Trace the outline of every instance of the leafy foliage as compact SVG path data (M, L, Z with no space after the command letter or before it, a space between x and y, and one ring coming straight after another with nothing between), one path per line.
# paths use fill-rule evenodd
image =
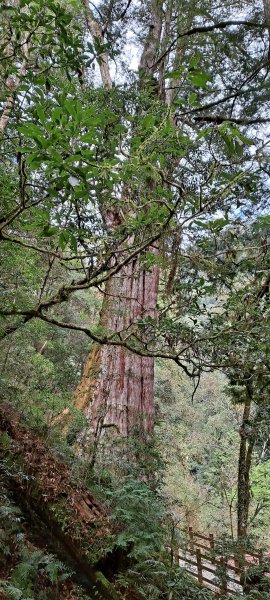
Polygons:
M72 571L69 566L65 564L42 547L42 533L37 534L37 526L32 533L28 522L21 511L12 500L11 495L2 484L0 502L0 556L1 574L0 587L1 597L13 600L48 600L55 598L69 597L69 592L74 588L74 598L78 600L82 597L80 591L75 589L71 581ZM37 539L41 547L36 547Z
M112 489L107 491L107 495L109 500L112 511L111 518L117 522L117 526L119 530L114 543L121 548L127 549L130 557L139 560L152 554L158 552L163 543L162 520L164 516L164 508L161 502L145 483L138 481L130 476L122 480L117 479Z
M138 563L134 569L128 571L126 580L120 579L120 583L124 586L128 587L128 581L133 583L134 587L141 593L142 598L156 600L163 598L167 600L177 600L179 596L185 600L190 600L195 597L199 600L210 600L213 596L211 592L206 589L201 588L182 570L176 567L169 567L169 565L158 559L149 559Z

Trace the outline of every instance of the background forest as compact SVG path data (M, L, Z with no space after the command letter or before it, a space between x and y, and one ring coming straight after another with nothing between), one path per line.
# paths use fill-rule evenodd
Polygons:
M270 552L269 295L270 290L269 255L269 90L270 8L268 0L223 2L105 0L94 4L85 0L7 0L1 4L0 121L1 148L0 157L1 199L0 232L1 288L0 311L1 346L0 457L1 496L0 517L0 599L29 600L96 598L209 600L212 592L196 584L172 559L187 528L214 534L223 552L241 559L248 550ZM244 594L254 599L268 599L267 563L243 583Z

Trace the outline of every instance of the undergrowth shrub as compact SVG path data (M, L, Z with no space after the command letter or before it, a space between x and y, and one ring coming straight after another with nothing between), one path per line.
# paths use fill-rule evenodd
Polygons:
M26 548L22 548L17 564L13 568L8 580L4 580L0 581L0 590L4 591L11 600L44 600L56 598L55 593L59 584L65 581L72 575L70 569L53 555L38 549L32 551Z
M71 577L72 572L67 566L53 555L38 548L29 540L28 531L22 512L14 503L8 491L0 480L2 487L0 494L0 567L2 579L0 579L0 598L7 598L11 600L56 600L58 587Z
M213 600L213 594L205 588L200 588L184 570L175 565L171 566L162 561L157 559L150 558L139 562L123 576L119 577L118 582L122 589L128 589L131 584L140 594L143 599L151 600Z
M122 480L116 479L112 484L111 489L107 489L106 494L111 510L111 519L117 523L117 533L114 541L114 545L128 550L129 556L136 560L158 553L164 544L164 533L162 525L162 521L165 515L165 509L158 497L144 482L136 480L132 476L128 476Z

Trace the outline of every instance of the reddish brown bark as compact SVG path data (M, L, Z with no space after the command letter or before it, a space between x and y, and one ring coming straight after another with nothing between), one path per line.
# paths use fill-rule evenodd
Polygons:
M75 395L76 405L84 410L92 430L97 434L102 427L115 426L115 431L127 437L137 426L146 433L152 433L154 412L153 399L154 367L153 358L136 355L123 347L106 345L102 346L95 345L88 359L81 382L78 386ZM109 281L106 286L103 306L101 316L101 325L111 332L128 331L136 332L136 321L148 316L155 317L159 277L159 269L157 265L153 266L151 272L142 270L137 258Z
M100 347L95 346L89 356L82 379L75 393L75 404L84 410L88 420L90 428L95 434L95 447L103 427L112 426L121 436L127 436L137 427L147 434L152 433L154 412L153 399L154 367L153 358L139 356L120 346L105 345ZM135 333L137 321L148 316L155 317L159 278L159 268L155 264L150 272L142 269L138 258L123 268L117 275L107 282L101 316L101 325L111 332L127 331ZM141 82L153 77L153 65L160 46L163 14L161 0L151 0L151 16L149 27L139 65L140 78ZM93 38L103 43L103 30L97 22L89 6L88 0L83 0L88 29ZM110 90L112 86L108 57L105 52L100 63L100 72L104 88ZM113 208L103 216L107 226L110 228L119 225L119 216ZM150 248L156 254L157 249Z

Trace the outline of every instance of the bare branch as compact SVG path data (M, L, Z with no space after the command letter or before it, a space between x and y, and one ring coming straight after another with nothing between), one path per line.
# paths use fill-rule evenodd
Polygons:
M179 114L182 116L189 114L193 114L199 112L209 109L219 105L229 100L234 100L239 97L252 91L257 91L257 88L250 88L247 90L242 89L246 84L251 82L261 70L268 67L269 65L268 61L258 66L241 84L237 90L217 100L208 103L202 106L197 107L181 113Z
M21 204L11 211L8 215L0 217L0 240L3 236L3 229L12 223L16 218L17 217L26 210L30 209L35 206L36 206L42 202L42 199L37 199L39 200L34 201L28 205Z
M222 122L227 121L237 124L247 126L257 124L268 123L270 122L270 118L262 118L258 117L253 119L249 119L233 117L226 115L202 115L198 116L194 116L194 120L200 122L208 122L218 124L224 123Z
M16 326L12 327L5 331L4 335L11 333L17 329L21 325L35 318L36 318L63 329L67 329L84 333L95 342L101 345L120 346L127 349L133 353L143 357L163 358L173 360L176 364L182 368L189 377L198 376L199 372L194 373L189 371L187 366L181 361L178 354L174 354L167 352L149 350L142 340L135 339L140 343L140 347L136 344L129 343L121 337L121 332L115 332L114 336L100 336L96 334L88 327L82 326L75 323L61 321L53 317L46 315L38 310L26 311L19 311L11 310L8 315L24 316L23 322Z
M121 14L119 18L119 20L123 20L131 4L132 0L128 0L126 5Z
M173 50L178 40L184 37L195 35L201 33L207 33L212 31L225 29L231 26L240 26L242 25L246 27L264 28L268 27L266 23L261 23L244 20L235 20L231 21L222 21L218 23L211 25L200 26L194 27L184 32L178 34L171 43L168 47L163 53L151 67L152 72L157 66L165 57L171 50Z

